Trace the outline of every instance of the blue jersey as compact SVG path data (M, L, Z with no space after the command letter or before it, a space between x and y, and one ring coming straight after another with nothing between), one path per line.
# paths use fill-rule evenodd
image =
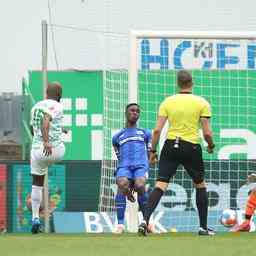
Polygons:
M135 168L141 166L148 168L149 164L148 163L148 151L151 147L151 133L149 130L137 128L124 128L112 137L112 145L116 148L116 152L118 159L118 168L123 167L130 167Z

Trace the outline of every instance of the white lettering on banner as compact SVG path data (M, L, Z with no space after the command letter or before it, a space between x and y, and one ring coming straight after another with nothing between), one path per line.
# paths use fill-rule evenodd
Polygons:
M218 153L218 159L228 160L230 159L232 154L245 154L247 155L246 159L255 159L256 157L256 151L254 148L256 144L256 134L252 131L248 129L221 129L220 132L220 136L219 134L220 139L242 139L246 141L246 143L241 145L232 145L234 144L229 145L225 145L221 147ZM160 153L165 141L168 129L168 123L166 123L162 131L159 142L159 151ZM103 137L100 137L102 138L98 140L98 147L102 147L102 153L103 151ZM200 129L200 136L202 139L202 144L205 148L207 145L203 139L202 131ZM112 153L112 160L117 160L113 147L111 147ZM110 133L112 137L117 131L118 130L114 130ZM215 134L215 139L217 136L217 134ZM100 160L102 159L97 159Z
M110 229L111 233L112 232L114 231L114 227L115 223L112 222L110 216L105 212L101 212L101 214L105 221L107 225Z
M77 220L77 213L71 212L64 212L64 214L55 214L53 219L57 234L58 233L63 233L63 225L69 215L70 223L64 229L66 233L78 233L83 232L90 233L97 233L101 232L106 233L113 232L113 224L115 224L116 214L113 212L87 212L79 213L87 217L82 221L79 217ZM191 231L193 232L197 231L198 223L198 215L196 211L192 210L191 211L175 212L170 213L169 211L154 211L149 222L153 225L154 233L165 233L171 230L176 229L176 231L181 232ZM223 209L218 209L217 211L213 210L209 210L208 221L209 225L216 229L218 231L228 231L223 226L219 224L219 217ZM237 220L240 225L244 220L244 210L236 210ZM252 220L250 232L255 230L254 220ZM125 224L126 230L128 230L127 221ZM137 215L142 222L142 216ZM71 225L74 224L74 227ZM82 227L84 230L82 231Z
M242 139L246 141L246 144L232 145L226 145L221 148L218 153L218 159L224 160L228 160L230 159L232 154L243 154L243 153L247 155L246 159L255 159L256 157L256 152L255 148L256 142L256 134L253 132L247 129L221 129L220 132L220 138L223 139ZM160 141L159 145L161 150L165 141L168 129L168 125L165 125L160 137ZM206 146L205 142L204 142L202 133L200 130L200 135L202 139L203 142L203 146Z
M184 187L180 185L175 183L170 183L167 190L167 195L166 195L162 196L161 200L157 207L156 211L184 211L187 207L187 203L190 199ZM210 182L207 185L207 193L215 193L216 204L212 205L209 205L209 210L213 211L223 209L230 208L231 190L231 185L228 183L223 183L217 184ZM239 209L243 209L246 203L248 196L249 191L256 186L254 183L249 185L245 185L238 189L236 197L237 207ZM191 197L191 207L197 210L196 203L196 191L194 188ZM171 190L174 195L168 195ZM165 206L165 204L170 204L173 206Z
M156 215L152 215L150 221L150 222L154 224L154 227L155 229L160 231L161 233L164 232L164 233L167 232L167 231L160 222L161 219L164 214L163 210L162 212L157 212L157 214Z
M175 183L171 183L168 185L167 192L170 191L171 191L176 195L163 195L161 199L161 203L158 205L157 210L158 211L163 211L167 209L175 211L184 211L186 208L187 197L187 193L184 187L180 185ZM165 203L171 203L176 205L172 208L164 206Z
M221 129L220 132L220 138L238 138L243 139L247 142L246 143L245 145L229 145L222 147L218 153L218 159L223 159L227 160L230 159L231 154L236 154L243 153L247 154L247 159L255 159L256 157L256 152L255 148L256 142L256 136L252 131L245 129Z
M84 213L84 217L86 228L86 232L100 233L103 232L103 228L101 222L100 215L98 213L94 212L86 212Z

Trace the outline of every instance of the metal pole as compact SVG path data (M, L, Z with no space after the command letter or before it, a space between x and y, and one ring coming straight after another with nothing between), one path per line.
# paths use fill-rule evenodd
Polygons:
M42 86L43 90L42 95L43 99L45 98L46 94L46 90L48 81L47 74L47 45L48 39L47 41L48 27L47 22L48 21L44 20L42 22ZM44 213L45 229L45 233L49 233L50 231L49 212L49 201L48 182L48 173L46 173L44 181L44 194L43 192L44 200Z
M42 78L43 90L42 95L44 99L45 97L46 89L48 81L47 76L47 44L48 40L47 38L48 30L48 26L46 20L43 20L42 23Z
M128 80L128 103L137 103L138 101L138 64L137 43L137 39L135 35L131 32L130 35L129 49L130 53L129 65ZM134 195L136 199L136 202L132 203L128 200L126 200L127 202L127 210L128 216L127 227L128 231L133 233L137 232L138 224L139 221L138 216L138 197L136 192L135 191Z

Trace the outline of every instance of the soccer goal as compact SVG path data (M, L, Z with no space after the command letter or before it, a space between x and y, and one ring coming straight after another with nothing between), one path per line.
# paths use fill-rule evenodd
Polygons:
M211 104L213 115L211 120L216 146L215 153L209 156L204 149L204 155L206 170L206 180L208 184L209 204L209 224L213 226L218 230L222 229L218 220L220 211L226 208L243 209L248 193L253 186L245 184L247 174L253 172L256 166L252 159L256 158L255 144L256 140L255 130L256 126L256 32L165 31L132 31L129 38L124 36L117 35L107 36L106 40L104 76L104 154L103 158L99 210L114 212L114 195L116 191L114 172L116 168L116 160L113 153L111 142L112 135L124 126L124 107L129 102L137 102L141 107L140 127L153 129L155 124L159 105L164 98L177 92L176 81L176 71L182 69L191 70L194 82L194 93L207 99ZM172 228L182 231L194 231L198 225L195 201L195 192L191 180L181 168L170 184L157 209L155 215L159 231L167 231ZM128 210L129 231L136 231L138 221L137 208L132 206ZM148 184L149 192L153 187L157 172L157 167L150 170ZM162 133L159 146L159 153L165 139L166 134Z

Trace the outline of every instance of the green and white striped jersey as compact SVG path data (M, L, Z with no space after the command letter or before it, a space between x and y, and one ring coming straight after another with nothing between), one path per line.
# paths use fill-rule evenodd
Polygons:
M42 121L44 117L44 114L47 114L51 116L51 119L49 131L49 140L50 144L54 147L59 145L62 141L62 127L63 113L63 109L62 105L58 102L54 100L50 99L46 99L39 102L35 104L31 111L31 121L30 123L33 128L34 134L32 145L32 148L38 148L43 145L43 141L41 129L42 125Z

